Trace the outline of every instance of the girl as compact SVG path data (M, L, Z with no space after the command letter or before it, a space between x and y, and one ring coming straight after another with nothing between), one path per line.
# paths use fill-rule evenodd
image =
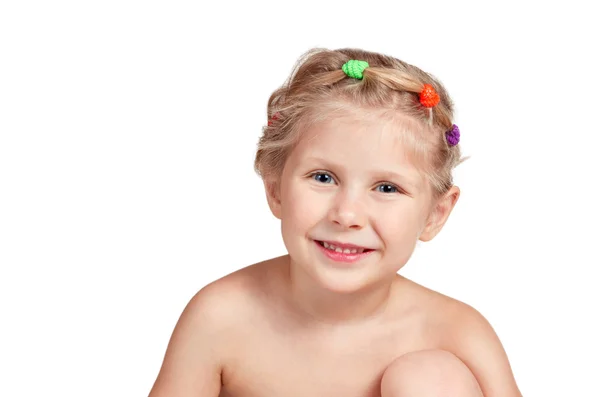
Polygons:
M441 84L422 70L389 56L358 50L312 50L303 57L287 82L272 94L268 104L268 122L260 139L254 167L262 178L271 212L281 221L282 236L289 254L250 266L207 285L191 299L175 328L161 370L149 396L278 396L375 396L392 397L407 396L520 397L505 351L487 320L470 306L426 288L396 274L410 259L418 240L429 241L440 232L461 194L453 184L451 170L461 161L459 128L452 123L453 111L450 98Z

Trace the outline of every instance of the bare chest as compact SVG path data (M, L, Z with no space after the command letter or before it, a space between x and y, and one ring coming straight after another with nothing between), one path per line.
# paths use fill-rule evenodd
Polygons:
M380 382L386 368L397 357L407 352L432 347L431 342L412 332L383 332L375 335L358 335L352 338L343 337L324 340L315 340L300 334L271 334L259 336L255 334L248 334L245 343L239 345L237 352L223 372L222 397L297 397L315 396L376 397L380 396Z

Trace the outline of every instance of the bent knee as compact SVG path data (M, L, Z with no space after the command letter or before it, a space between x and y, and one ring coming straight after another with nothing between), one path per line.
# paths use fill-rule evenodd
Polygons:
M382 397L397 397L417 395L425 397L430 396L438 396L442 392L452 395L458 395L468 397L482 396L481 390L475 378L469 369L460 359L450 352L442 350L424 350L408 353L397 358L386 368L381 383L381 391Z

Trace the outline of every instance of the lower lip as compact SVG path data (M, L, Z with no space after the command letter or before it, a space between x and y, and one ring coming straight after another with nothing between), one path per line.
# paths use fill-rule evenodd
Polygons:
M350 263L358 261L364 258L369 255L375 251L369 251L361 253L348 254L337 252L333 250L326 248L316 241L314 241L317 246L324 254L324 255L333 260L339 262Z

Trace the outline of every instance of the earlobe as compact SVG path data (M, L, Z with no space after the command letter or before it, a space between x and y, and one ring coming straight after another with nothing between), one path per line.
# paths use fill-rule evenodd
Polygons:
M453 186L450 190L439 199L437 201L428 219L425 227L418 239L425 242L432 240L442 229L460 196L460 190L457 186Z
M277 181L270 179L263 180L266 196L270 210L276 218L281 219L281 202L279 188L279 184Z

